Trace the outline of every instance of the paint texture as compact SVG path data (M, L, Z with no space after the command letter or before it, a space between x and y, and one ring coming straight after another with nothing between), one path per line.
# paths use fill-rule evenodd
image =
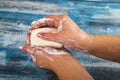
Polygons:
M53 79L58 80L55 74L52 72L48 70L36 67L32 61L32 59L26 54L22 52L18 49L19 46L25 44L25 36L29 29L32 21L38 20L43 17L47 15L60 14L66 14L70 16L83 30L91 34L103 34L120 35L120 15L119 17L120 11L120 3L119 5L120 0L41 0L41 2L38 1L40 0L6 0L0 0L0 80L49 80ZM85 55L83 50L83 52L77 52L70 49L69 49L76 59L77 59L85 66L88 71L95 79L96 80L120 80L120 64L118 63L113 62L105 60L86 54ZM61 26L60 29L58 30L61 30Z

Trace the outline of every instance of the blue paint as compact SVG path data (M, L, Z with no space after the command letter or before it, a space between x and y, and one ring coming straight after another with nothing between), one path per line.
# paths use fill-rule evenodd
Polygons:
M0 19L3 21L15 22L20 23L22 22L23 24L30 25L32 21L39 19L47 15L38 15L40 14L37 15L29 13L16 12L12 12L6 11L8 12L4 11L1 11L0 14ZM17 17L17 18L16 19L16 17ZM29 20L29 21L28 22L28 20Z
M18 49L19 46L25 44L25 37L26 33L27 33L32 21L39 19L47 15L59 14L63 13L69 15L80 27L81 28L87 32L93 34L103 34L120 35L120 19L119 15L120 9L119 0L102 0L98 1L82 0L81 1L77 0L42 0L42 4L39 0L34 0L26 1L26 4L21 1L19 2L16 0L12 1L7 1L10 3L0 1L0 80L29 80L48 80L53 79L57 80L57 79L56 75L52 72L48 70L39 68L34 65L30 57L26 54L22 52ZM91 75L96 79L94 80L119 80L120 78L120 64L118 63L113 62L97 58L90 55L85 54L81 52L77 52L71 49L69 49L74 57L80 61L86 68ZM42 5L38 6L36 6L40 4ZM48 6L46 9L46 5Z

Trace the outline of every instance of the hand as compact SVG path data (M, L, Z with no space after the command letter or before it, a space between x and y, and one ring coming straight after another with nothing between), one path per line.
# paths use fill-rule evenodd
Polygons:
M58 66L62 64L66 61L70 61L74 60L74 59L69 52L70 51L68 51L65 49L56 49L48 47L37 47L33 46L35 47L28 45L23 45L25 46L21 46L20 49L21 50L29 54L31 58L32 58L34 63L38 66L44 68L51 69L52 70L56 68L54 67L60 67Z
M46 27L52 27L57 28L58 32L56 33L40 33L39 32L38 37L40 37L46 40L49 40L61 43L62 44L65 46L75 49L80 50L84 50L89 49L90 46L92 42L93 38L93 36L85 32L78 27L76 23L75 25L75 22L66 15L55 15L51 16L47 16L44 18L34 22L32 25L32 29L31 27L30 31L35 29L37 28L44 27L48 26Z
M28 45L24 45L26 46L21 46L20 49L25 52L26 52L30 55L33 60L33 61L36 65L40 67L45 68L52 70L56 73L60 80L75 80L73 79L78 80L93 80L93 79L85 69L76 59L72 57L68 51L64 49L56 49L48 47L37 47L33 46L35 47ZM80 75L82 76L79 76Z

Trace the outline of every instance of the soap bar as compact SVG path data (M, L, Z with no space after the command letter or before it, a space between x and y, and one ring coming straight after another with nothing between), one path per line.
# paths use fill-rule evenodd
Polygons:
M38 33L43 32L57 32L57 29L53 28L39 28L37 29L36 29L31 32L30 41L31 45L38 46L45 46L50 47L59 48L63 47L63 45L57 42L45 40L40 38L40 37L37 36Z

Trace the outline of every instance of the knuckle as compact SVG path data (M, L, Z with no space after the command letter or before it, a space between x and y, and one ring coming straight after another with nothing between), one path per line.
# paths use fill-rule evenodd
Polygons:
M62 18L64 18L69 17L65 14L60 15Z

